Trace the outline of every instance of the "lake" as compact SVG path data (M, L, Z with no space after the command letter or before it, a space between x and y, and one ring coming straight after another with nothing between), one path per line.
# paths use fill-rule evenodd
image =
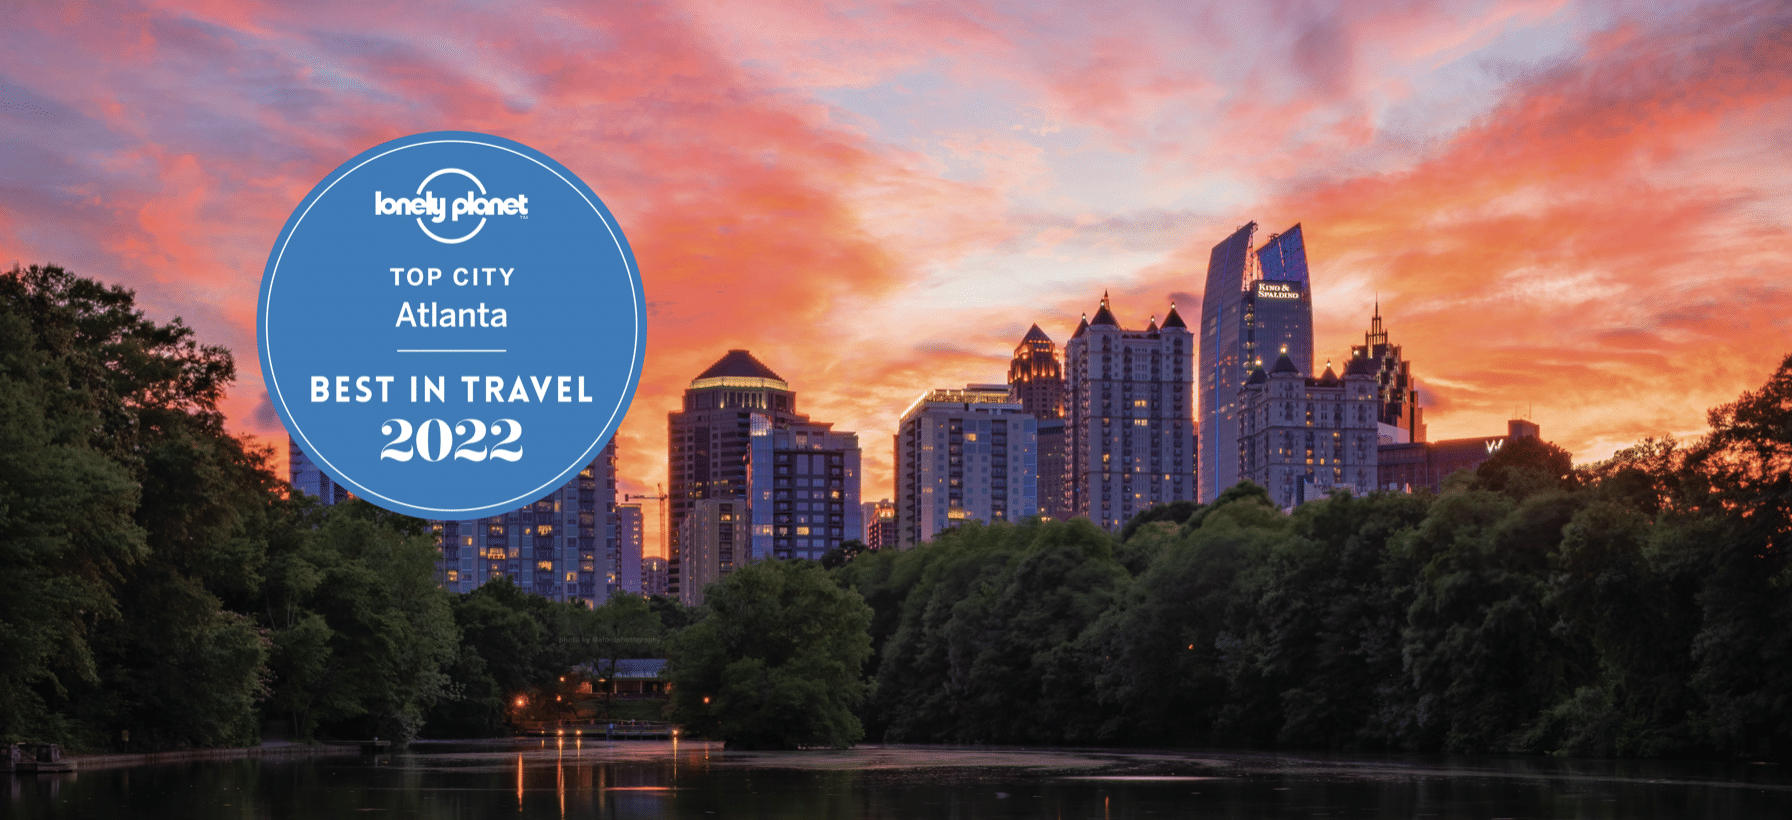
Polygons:
M848 751L735 752L704 742L569 740L421 742L400 753L368 758L357 754L169 763L89 769L61 776L13 777L0 801L11 818L459 818L464 817L757 818L1125 818L1170 817L1285 818L1740 818L1792 816L1792 781L1778 765L1177 751L1037 750L867 745Z

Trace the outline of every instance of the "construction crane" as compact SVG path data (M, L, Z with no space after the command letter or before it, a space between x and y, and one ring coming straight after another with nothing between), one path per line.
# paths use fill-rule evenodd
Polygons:
M658 495L624 494L624 501L641 500L653 500L658 502L660 531L662 543L662 554L669 562L669 533L667 529L667 503L668 497L664 490L663 483L655 485L659 491Z

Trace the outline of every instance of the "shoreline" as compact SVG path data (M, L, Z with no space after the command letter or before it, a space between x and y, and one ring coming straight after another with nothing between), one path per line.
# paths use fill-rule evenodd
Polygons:
M241 759L275 757L305 757L360 754L352 748L284 741L274 741L251 747L180 750L144 753L77 755L65 754L61 760L72 765L75 771L188 761Z

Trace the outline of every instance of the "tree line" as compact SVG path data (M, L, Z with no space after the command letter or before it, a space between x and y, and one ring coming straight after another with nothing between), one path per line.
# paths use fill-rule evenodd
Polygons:
M689 726L752 747L840 746L862 740L920 743L1195 745L1642 757L1787 757L1792 743L1792 361L1790 356L1764 386L1710 412L1711 433L1696 441L1650 440L1591 467L1574 468L1566 451L1536 439L1512 440L1475 472L1454 475L1443 494L1340 493L1284 514L1261 488L1243 482L1207 505L1182 502L1152 507L1112 535L1083 519L963 526L913 550L832 555L831 567L750 565L712 586L702 634L688 630L673 643L674 707Z
M228 351L199 343L186 325L145 320L131 293L48 265L0 275L0 741L46 740L93 751L253 744L271 720L298 737L489 736L507 731L509 697L548 689L575 664L670 656L673 716L696 733L751 747L846 746L857 742L1201 745L1633 756L1787 757L1792 725L1792 357L1762 387L1710 412L1711 433L1695 441L1649 440L1593 467L1573 468L1566 452L1533 438L1512 441L1475 473L1454 476L1443 494L1336 495L1283 514L1260 488L1241 483L1207 506L1183 502L1147 509L1114 535L1081 520L963 526L909 552L841 551L827 560L751 563L706 590L702 609L623 596L595 610L527 594L502 579L457 596L436 587L436 540L424 522L355 502L326 507L292 492L270 469L271 454L227 433L217 404L236 373Z
M664 655L662 617L646 601L625 596L597 611L524 593L506 579L457 596L437 588L437 543L426 522L353 501L329 507L294 493L273 474L270 453L226 432L218 403L235 375L234 360L224 348L201 344L179 319L163 324L145 319L130 291L76 276L53 265L0 273L0 741L50 741L85 750L143 750L259 743L264 724L282 723L293 738L344 737L485 736L507 732L507 697L549 687L574 664ZM659 608L680 624L687 615L662 601Z
M1790 356L1764 386L1710 412L1711 433L1697 441L1649 440L1595 466L1575 469L1565 451L1536 439L1514 439L1473 474L1459 473L1442 494L1341 494L1282 513L1259 486L1239 484L1208 505L1173 503L1141 512L1115 537L1082 520L966 526L912 551L862 554L833 573L838 584L858 592L870 607L868 689L859 711L868 737L885 741L1028 744L1237 744L1329 749L1547 753L1600 756L1785 756L1792 752L1792 369Z

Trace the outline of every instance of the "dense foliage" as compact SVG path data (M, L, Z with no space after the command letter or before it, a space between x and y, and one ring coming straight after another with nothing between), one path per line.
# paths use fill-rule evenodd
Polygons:
M859 597L833 584L820 567L809 561L760 561L739 569L704 589L706 615L673 638L671 656L672 706L677 719L696 735L725 740L729 748L780 749L851 746L863 737L862 726L852 710L862 698L861 666L869 652L868 624L872 613Z
M1711 433L1692 443L1650 440L1594 467L1573 468L1565 451L1534 439L1512 441L1475 473L1453 476L1444 495L1339 495L1283 513L1249 483L1229 489L1211 505L1171 504L1142 512L1115 537L1084 520L965 526L909 552L866 552L853 543L825 561L752 563L707 589L703 608L624 596L595 611L530 595L501 580L456 597L436 587L434 538L423 522L354 502L328 507L289 493L258 448L225 432L218 404L235 371L228 352L198 343L184 324L146 321L130 294L45 266L0 273L0 742L44 739L90 750L251 744L271 722L299 737L484 736L506 732L512 698L546 692L579 663L604 678L622 657L670 657L675 711L691 732L758 749L849 745L863 738L909 742L1204 744L1627 756L1792 757L1792 357L1761 387L1710 413Z
M964 526L912 551L860 554L834 574L872 606L871 697L864 711L869 737L900 742L1207 744L1474 752L1499 751L1612 756L1792 756L1792 469L1792 362L1789 357L1765 387L1711 412L1712 434L1692 444L1651 440L1597 466L1575 470L1565 451L1535 439L1514 440L1475 473L1456 476L1445 495L1343 494L1283 514L1252 484L1231 488L1211 505L1165 505L1142 513L1115 538L1080 521Z
M217 404L235 372L228 352L198 343L179 319L163 325L144 319L130 292L76 277L58 267L30 267L0 274L0 648L0 741L49 740L80 749L148 749L256 743L266 722L285 725L294 737L413 737L427 725L434 734L486 735L504 732L507 696L545 686L574 664L663 655L660 621L640 599L623 599L594 611L522 593L504 582L454 597L436 587L434 538L421 520L390 514L358 501L327 507L296 497L271 472L268 453L226 433Z

